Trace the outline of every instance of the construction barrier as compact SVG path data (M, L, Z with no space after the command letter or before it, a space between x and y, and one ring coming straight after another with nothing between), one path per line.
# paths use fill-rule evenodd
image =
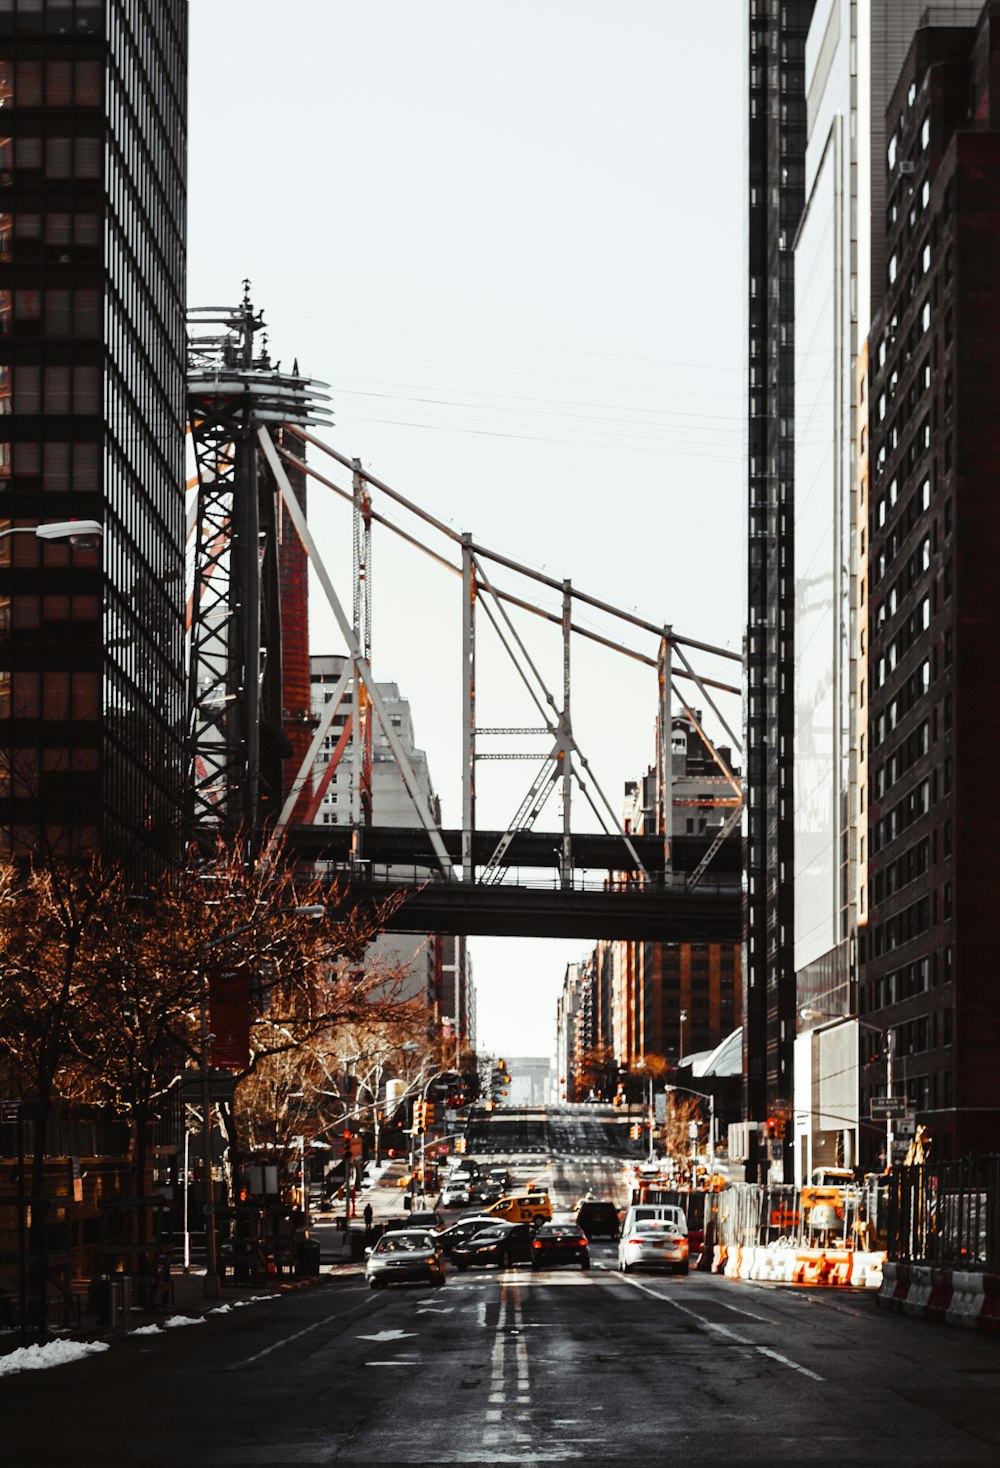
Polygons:
M882 1283L877 1300L879 1308L938 1323L1000 1334L1000 1276L927 1265L893 1261L884 1266Z
M806 1249L783 1245L742 1247L737 1245L719 1245L714 1250L712 1271L728 1278L747 1281L877 1289L882 1284L885 1253L837 1249Z

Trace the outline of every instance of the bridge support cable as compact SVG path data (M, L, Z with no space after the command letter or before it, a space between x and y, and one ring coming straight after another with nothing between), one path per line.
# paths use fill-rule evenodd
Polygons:
M663 843L663 863L665 881L672 868L671 854L673 830L673 766L671 701L672 685L672 658L673 646L670 626L665 624L660 642L657 671L659 700L657 727L658 742L657 819Z
M503 645L556 741L551 757L556 763L553 782L562 770L565 779L573 776L572 758L575 754L605 806L615 831L621 838L632 861L631 869L648 875L643 864L574 737L568 721L569 666L566 648L568 615L565 610L565 600L571 600L573 593L571 583L562 583L564 602L564 693L567 707L559 711L555 700L500 600L497 596L477 556L474 563L484 588L493 599L495 608L541 691L541 695L536 691L497 623L489 604L484 600L483 605ZM545 804L552 782L544 787L544 797L538 805L527 796L510 828L511 840L518 830L529 829ZM560 862L565 885L571 883L571 868L568 872ZM543 700L553 712L554 722L546 712ZM491 860L490 867L501 857L500 852ZM592 799L591 808L597 812ZM577 773L582 789L584 784Z
M471 544L471 534L465 533L462 537L462 733L461 739L463 815L462 850L462 873L464 881L471 882L475 880L474 847L476 819L475 672L475 618L477 587Z
M360 682L364 683L398 767L409 797L429 839L443 875L450 878L455 870L438 826L434 820L409 759L396 733L370 667L334 587L333 583L299 506L278 453L265 429L260 428L258 437L262 450L274 476L289 516L308 556L346 643Z
M660 626L480 544L468 533L461 534L305 429L293 426L291 432L352 472L354 491L350 493L279 444L277 453L353 504L357 523L359 484L381 490L393 502L460 548L458 566L366 503L366 524L378 523L462 578L462 823L461 872L465 881L475 880L476 765L480 760L530 757L480 751L476 741L488 731L476 729L476 611L484 610L555 744L481 875L489 883L502 877L503 857L517 833L530 830L558 780L562 785L563 817L558 862L561 884L570 885L573 871L572 786L575 777L602 830L614 829L625 845L629 870L648 875L619 818L573 737L571 722L571 635L579 635L657 669L659 689L658 722L664 732L657 758L657 815L667 873L671 867L673 791L671 701L675 697L725 779L742 800L742 786L677 688L677 680L692 681L736 748L738 743L711 690L739 697L739 687L697 673L684 649L739 662L741 654L676 634L671 626ZM560 627L563 651L563 695L560 709L506 609L515 606ZM575 601L659 638L656 658L572 620ZM558 613L492 584L483 564L488 561L560 594L561 606ZM355 616L357 642L363 642ZM365 682L359 671L358 688Z

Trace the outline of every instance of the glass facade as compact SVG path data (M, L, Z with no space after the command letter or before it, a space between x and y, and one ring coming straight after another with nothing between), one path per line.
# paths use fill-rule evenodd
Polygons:
M804 158L806 143L805 44L814 0L751 0L748 6L747 217L748 599L745 712L747 816L744 831L745 894L743 984L745 1116L762 1121L777 1103L790 1103L792 1094L792 1050L795 1028L794 922L792 878L793 730L794 402L795 295L792 248L804 201Z
M174 859L179 850L183 761L183 536L185 191L187 0L0 0L0 415L1 529L83 518L101 521L105 534L99 551L16 533L0 543L0 850L22 853L46 842L62 856L99 848L138 867Z

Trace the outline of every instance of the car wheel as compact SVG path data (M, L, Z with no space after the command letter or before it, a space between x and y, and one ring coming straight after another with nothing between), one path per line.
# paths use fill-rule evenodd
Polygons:
M683 1264L676 1266L674 1272L679 1275L687 1276L689 1272L689 1262L684 1262Z
M461 1262L455 1261L455 1266L459 1272L465 1272L469 1266L465 1262Z
M369 1279L369 1288L373 1290L380 1288L380 1281L376 1278L373 1277Z
M581 1261L581 1269L585 1271L590 1271L591 1265L589 1259Z

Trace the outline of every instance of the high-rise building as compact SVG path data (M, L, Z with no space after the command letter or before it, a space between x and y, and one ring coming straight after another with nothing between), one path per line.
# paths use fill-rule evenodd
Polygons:
M354 744L355 684L350 678L314 774L315 821L323 825L363 824L369 817L375 826L416 827L420 822L385 733L368 704L368 722L356 748ZM471 968L464 935L445 940L441 935L421 933L384 933L369 950L369 961L391 969L403 967L408 973L398 997L418 1000L441 1017L456 1018L455 979L458 975L457 1006L466 1005L457 1017L464 1032L467 1016L476 1014L471 982ZM437 820L440 806L431 781L426 754L416 743L410 704L395 682L379 682L379 692L423 796ZM313 712L317 716L331 699L349 661L345 655L314 655L310 658Z
M869 548L861 532L864 516L857 489L868 456L856 388L874 303L881 299L884 271L885 107L926 4L922 0L833 0L816 8L805 46L806 113L805 202L795 241L794 627L793 820L794 957L796 987L795 1116L795 1178L823 1163L855 1163L858 1150L858 932L867 920L863 802L867 799L867 749L862 739L867 650L863 633L863 579ZM964 7L946 6L950 25Z
M997 497L1000 300L1000 3L990 0L976 24L957 27L934 6L913 39L886 112L883 302L872 324L869 346L869 496L863 528L868 537L868 674L867 725L870 804L867 812L869 919L862 941L862 1100L865 1108L873 1095L905 1096L912 1120L928 1127L934 1157L995 1149L1000 1102L995 1063L1000 1034L995 997L995 963L1000 937L996 891L1000 829L983 786L990 752L1000 738L1000 703L989 674L1000 632L996 555L1000 524ZM873 1161L881 1142L876 1132L865 1149Z
M748 51L746 134L748 198L747 238L748 586L745 710L746 785L744 943L743 947L744 1115L761 1122L772 1107L791 1096L795 1005L793 885L793 659L794 471L794 309L793 244L804 201L806 126L805 43L816 0L751 0L747 7ZM757 1156L749 1158L749 1171L756 1176Z
M99 849L140 869L175 860L179 853L183 762L184 515L187 0L6 0L0 7L0 392L0 531L16 532L0 538L0 851L19 854L47 849L65 857ZM72 520L100 521L104 540L91 550L36 537L34 526Z

